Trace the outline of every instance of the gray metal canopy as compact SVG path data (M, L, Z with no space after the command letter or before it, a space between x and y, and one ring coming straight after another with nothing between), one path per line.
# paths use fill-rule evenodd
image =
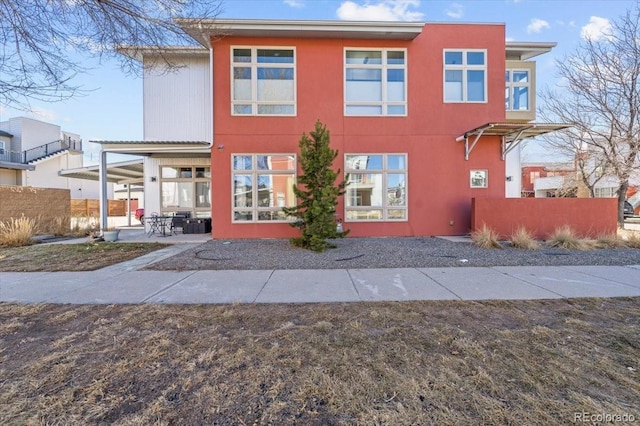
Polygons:
M502 139L502 159L504 160L507 154L524 140L548 133L572 127L572 124L542 123L519 123L498 122L486 124L468 131L456 138L457 143L464 141L465 147L465 160L469 160L469 155L476 145L482 136L500 136ZM471 144L469 141L473 136Z
M144 184L144 180L143 159L138 159L129 161L111 163L107 165L107 181L112 183L123 184ZM100 174L99 165L94 165L77 168L58 171L58 174L64 177L89 180L100 181Z

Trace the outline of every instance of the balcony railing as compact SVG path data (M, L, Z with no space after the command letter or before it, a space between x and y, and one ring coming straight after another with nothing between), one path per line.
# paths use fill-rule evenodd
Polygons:
M82 151L82 140L77 140L67 139L65 140L59 140L21 152L2 150L0 150L0 161L24 164L28 164L29 163L56 153L68 150L73 151Z

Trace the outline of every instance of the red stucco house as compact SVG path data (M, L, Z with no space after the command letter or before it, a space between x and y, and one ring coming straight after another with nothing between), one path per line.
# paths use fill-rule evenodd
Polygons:
M399 22L221 20L204 21L182 20L178 24L202 46L190 48L163 48L161 54L184 66L169 74L147 67L144 82L144 141L101 141L104 165L109 151L145 156L145 211L166 214L188 211L195 217L211 217L213 238L288 237L297 234L280 208L296 204L291 187L296 183L298 142L303 132L311 132L317 119L325 123L331 134L331 145L341 153L334 165L349 183L336 212L353 236L410 236L466 234L470 230L472 197L520 197L519 141L564 126L535 123L535 57L551 50L555 43L506 43L504 24L466 24ZM147 65L156 60L159 49L122 49Z

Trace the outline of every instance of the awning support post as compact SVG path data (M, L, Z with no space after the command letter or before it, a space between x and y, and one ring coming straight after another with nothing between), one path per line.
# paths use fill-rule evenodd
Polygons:
M515 148L522 142L521 137L525 130L529 129L531 127L526 127L519 131L517 135L513 139L512 141L507 144L506 140L506 136L502 136L502 160L505 160L506 156L509 152Z
M107 201L108 197L107 190L107 152L102 150L100 152L99 174L100 218L100 223L101 235L108 227L108 212Z
M469 139L467 135L465 133L465 160L469 161L469 155L471 151L472 151L483 134L485 129L481 129L473 141L471 145L469 145Z

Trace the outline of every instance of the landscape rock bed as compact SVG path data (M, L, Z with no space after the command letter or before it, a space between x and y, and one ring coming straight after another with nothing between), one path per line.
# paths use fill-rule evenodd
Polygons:
M640 249L614 249L568 250L541 246L540 250L525 250L512 248L503 243L503 249L481 249L468 242L455 242L437 237L406 237L402 238L348 238L332 241L338 247L319 253L292 247L286 239L212 240L158 263L149 265L146 269L161 270L218 270L305 269L359 269L382 268L450 267L531 266L596 265L640 265Z

